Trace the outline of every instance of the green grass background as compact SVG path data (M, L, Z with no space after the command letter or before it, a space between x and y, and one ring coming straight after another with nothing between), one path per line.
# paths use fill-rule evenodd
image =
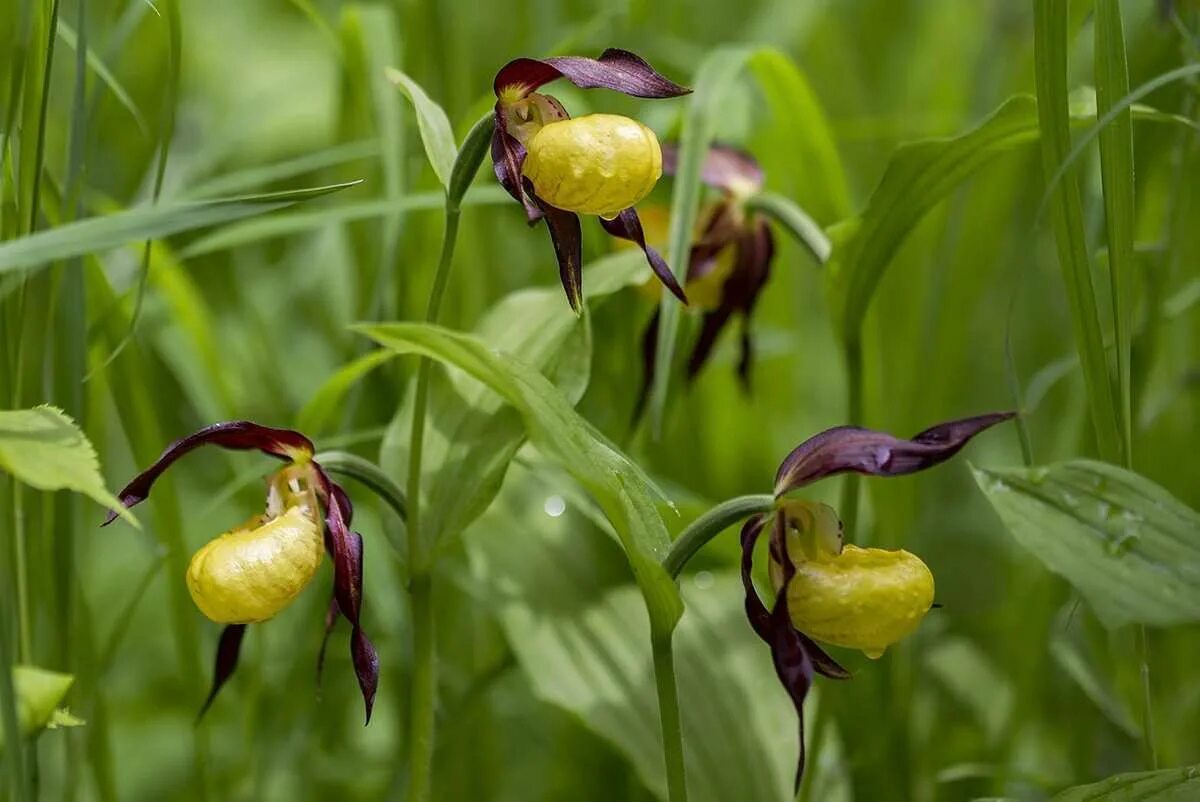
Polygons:
M432 279L442 227L438 186L422 152L411 108L383 78L384 65L400 66L446 109L460 137L491 103L491 76L508 58L629 48L684 84L713 47L737 42L777 47L805 74L834 134L845 192L800 158L804 123L744 80L721 111L718 138L751 148L766 170L768 187L795 199L825 226L862 209L898 144L964 132L1013 94L1035 92L1032 4L999 0L789 0L785 2L459 3L210 2L165 3L64 0L56 13L72 34L55 37L44 128L35 97L44 69L51 2L4 0L0 7L0 95L6 115L2 237L152 200L159 153L167 147L161 199L227 195L364 179L360 185L288 210L155 242L135 337L116 353L137 306L141 245L94 253L34 273L24 286L1 274L4 403L55 403L77 418L98 448L110 487L117 487L172 439L214 420L240 417L285 427L336 368L369 349L346 325L363 320L420 319ZM139 514L147 529L99 528L100 509L70 497L3 488L3 633L15 650L17 621L12 569L17 493L29 547L32 662L78 675L68 703L89 725L39 737L34 778L41 800L291 800L399 798L405 781L404 702L410 655L398 521L354 486L367 553L365 621L384 661L376 719L366 730L339 628L319 695L313 678L329 572L277 620L250 630L239 671L202 725L194 726L218 632L185 598L181 568L197 546L260 508L262 459L211 452L188 458ZM1044 799L1064 787L1147 766L1141 745L1135 630L1105 631L1069 587L1014 544L974 485L965 461L998 466L1022 461L1014 429L991 431L957 460L919 477L866 481L857 541L913 550L931 565L943 608L880 662L851 659L855 680L819 689L828 720L810 799ZM621 553L583 514L568 482L525 453L495 505L442 559L437 583L441 671L434 797L440 800L651 800L657 790L634 747L608 724L605 698L654 710L643 686L603 690L603 672L562 698L536 663L554 640L538 623L587 621L585 605L622 594L629 579ZM1005 349L1023 386L1034 458L1040 463L1096 454L1049 215L1037 216L1045 184L1036 143L995 160L933 209L896 254L865 321L864 424L905 436L946 419L1013 406ZM640 376L640 337L653 305L630 288L594 309L592 382L578 409L646 466L681 504L673 529L721 498L768 490L778 461L805 436L846 420L845 376L819 266L784 235L755 323L758 347L751 394L738 389L732 333L694 385L674 388L660 440L628 426ZM1200 139L1182 124L1137 124L1133 376L1133 466L1194 508L1200 506ZM795 733L767 656L742 621L733 535L708 547L683 585L716 622L687 654L714 667L708 684L682 684L685 724L727 687L756 721L746 752L766 754L772 780L725 799L784 799ZM442 322L469 329L494 301L519 288L557 283L549 237L488 188L465 212ZM1162 766L1200 763L1200 634L1194 626L1149 632L1156 745ZM372 373L312 436L321 448L345 447L373 459L414 367L401 360ZM1131 85L1196 60L1200 19L1192 2L1165 19L1151 2L1124 3ZM570 109L635 113L669 139L684 105L554 87ZM1088 246L1100 257L1105 230L1098 158L1089 150L1079 171ZM1070 87L1094 82L1090 3L1072 3ZM1197 85L1181 80L1147 99L1156 108L1195 119ZM689 760L718 778L730 753L701 728ZM95 55L79 100L75 48L84 37ZM597 225L584 221L589 261L612 248ZM173 93L170 18L180 19L179 88ZM567 498L567 514L551 520L541 509L548 494ZM1093 259L1101 305L1110 303L1104 258ZM615 606L617 622L636 629L637 607ZM670 203L668 181L644 205ZM812 493L833 502L836 481ZM477 184L495 186L486 165Z

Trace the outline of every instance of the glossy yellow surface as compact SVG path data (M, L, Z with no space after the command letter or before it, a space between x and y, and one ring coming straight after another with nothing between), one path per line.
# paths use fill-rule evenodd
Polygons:
M611 218L624 209L634 205L651 191L663 172L661 150L654 132L635 120L618 115L594 114L550 123L543 127L529 140L523 172L533 185L536 194L548 203L560 209Z
M195 603L207 617L219 623L253 623L269 619L286 607L312 580L322 560L324 548L322 529L305 507L294 506L266 523L235 529L211 541L195 553L187 570L187 586Z
M877 658L890 646L913 632L931 607L934 599L934 579L927 566L916 556L906 551L865 548L847 545L840 554L796 562L796 574L788 588L789 611L795 627L816 640L863 651L868 657Z

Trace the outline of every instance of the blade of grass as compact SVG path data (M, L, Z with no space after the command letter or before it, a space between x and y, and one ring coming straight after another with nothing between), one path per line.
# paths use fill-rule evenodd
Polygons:
M694 92L684 114L670 214L668 241L668 265L682 285L686 275L692 237L703 188L700 177L705 156L716 132L716 126L724 108L722 102L754 51L743 47L722 47L710 54L697 70ZM649 393L649 409L652 434L657 437L661 430L668 395L680 315L679 302L665 290L661 295L655 362L658 366Z
M1055 237L1060 265L1070 304L1076 345L1083 370L1098 452L1102 458L1115 464L1121 461L1122 450L1117 408L1102 335L1084 228L1082 202L1077 181L1068 174L1056 189L1052 207ZM1070 123L1067 85L1068 29L1066 4L1055 0L1034 0L1036 78L1043 167L1048 182L1070 150Z
M197 199L251 192L272 183L356 161L377 158L380 154L380 143L374 139L365 139L334 146L270 164L249 167L209 179L193 186L186 192L185 197Z
M60 19L58 23L57 36L72 51L84 54L86 66L91 70L109 90L120 105L126 109L137 126L144 134L148 131L143 114L125 87L115 76L96 52L84 40L82 28L78 31L66 21Z
M326 186L200 202L189 202L136 207L116 214L90 218L60 226L0 244L0 274L72 257L99 252L124 245L135 240L163 238L170 235L266 213L354 186L362 182L354 181Z

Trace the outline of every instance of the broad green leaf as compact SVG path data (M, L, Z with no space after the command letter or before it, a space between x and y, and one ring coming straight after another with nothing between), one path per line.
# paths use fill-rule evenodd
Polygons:
M22 737L30 737L45 729L80 726L84 723L59 706L74 682L72 675L47 670L31 666L17 665L12 667L12 687L16 698L18 724ZM4 753L5 737L4 730L0 727L0 755Z
M669 547L669 536L655 506L656 488L643 471L574 410L569 399L538 371L506 353L496 351L483 339L427 324L394 323L356 326L357 330L396 352L426 356L459 369L499 394L520 413L530 440L543 454L572 474L601 507L620 538L635 577L641 589L656 632L670 632L683 612L677 588L660 564Z
M464 376L439 372L431 377L427 424L422 463L422 535L437 547L444 547L482 513L497 493L509 463L525 438L525 426L518 413L486 385ZM497 351L520 356L523 363L545 375L574 406L587 387L592 356L590 318L575 316L564 303L560 286L517 291L501 300L482 319L474 332ZM585 271L589 307L624 286L649 276L640 253L629 251L600 259ZM393 476L406 476L408 461L408 442L414 398L411 389L383 440L381 465Z
M389 67L385 71L387 77L412 103L417 115L418 127L426 154L430 164L443 187L448 189L451 175L458 151L449 119L441 106L431 99L420 86L403 72Z
M1132 622L1166 626L1200 620L1200 516L1159 486L1137 474L1104 463L1078 460L1045 467L1023 468L973 468L977 482L1014 538L1052 571L1064 577L1080 591L1106 626L1113 627Z
M88 496L106 508L118 511L124 519L137 526L136 520L105 487L97 457L92 445L70 417L50 406L39 406L32 409L0 410L0 468L34 488L48 491L64 489L76 491Z
M1049 641L1049 651L1060 669L1075 682L1084 693L1109 720L1132 738L1140 738L1142 732L1127 704L1118 692L1109 674L1114 668L1105 655L1100 654L1089 643L1081 626L1072 626L1076 603L1069 603L1063 607L1055 618Z
M715 135L718 121L725 110L723 103L753 51L744 47L720 47L707 56L698 69L693 93L689 98L681 131L670 213L667 259L669 267L682 285L686 275L693 233L703 191L701 172L706 154ZM649 409L652 430L660 429L667 399L679 323L680 304L669 292L663 291L661 301L656 356L657 369L649 393Z
M1200 765L1155 771L1119 774L1096 783L1071 788L1054 796L1052 802L1192 802L1200 796Z
M208 201L174 203L144 206L105 216L91 218L59 226L0 244L0 274L72 257L106 250L139 240L163 238L170 235L266 213L357 185L357 181L325 186Z
M1121 462L1124 450L1120 433L1120 413L1116 405L1099 316L1086 237L1080 188L1075 177L1067 173L1056 189L1051 201L1051 213L1060 268L1067 291L1076 348L1079 352L1098 449L1101 457L1111 462ZM1068 78L1068 4L1052 0L1034 0L1035 73L1043 171L1048 182L1070 151L1071 141Z
M570 711L627 757L645 784L662 800L667 794L648 630L636 589L624 581L613 542L588 526L562 486L570 481L550 471L512 470L501 498L468 533L466 542L472 568L471 588L495 610L519 662L539 698ZM796 745L795 716L774 674L769 652L753 634L742 610L743 590L735 574L722 572L700 587L690 577L682 580L687 609L674 639L690 797L694 802L721 802L738 799L772 802L790 800ZM814 759L809 767L824 775Z

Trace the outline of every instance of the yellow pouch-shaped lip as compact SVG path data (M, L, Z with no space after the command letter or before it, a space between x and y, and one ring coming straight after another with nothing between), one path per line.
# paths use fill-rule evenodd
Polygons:
M190 562L187 573L187 585L193 599L201 611L213 621L224 624L261 622L275 616L297 597L313 578L321 563L324 547L321 529L306 508L294 505L277 517L256 526L254 521L214 539L197 551Z
M819 641L863 651L868 657L877 658L890 646L913 632L932 605L934 597L934 579L928 568L918 557L904 550L886 550L846 545L840 554L795 562L796 573L788 587L788 607L794 625L802 632Z
M594 114L545 124L529 141L522 171L532 184L537 197L560 209L611 218L640 201L652 190L662 173L662 153L655 133L639 122L621 115Z

